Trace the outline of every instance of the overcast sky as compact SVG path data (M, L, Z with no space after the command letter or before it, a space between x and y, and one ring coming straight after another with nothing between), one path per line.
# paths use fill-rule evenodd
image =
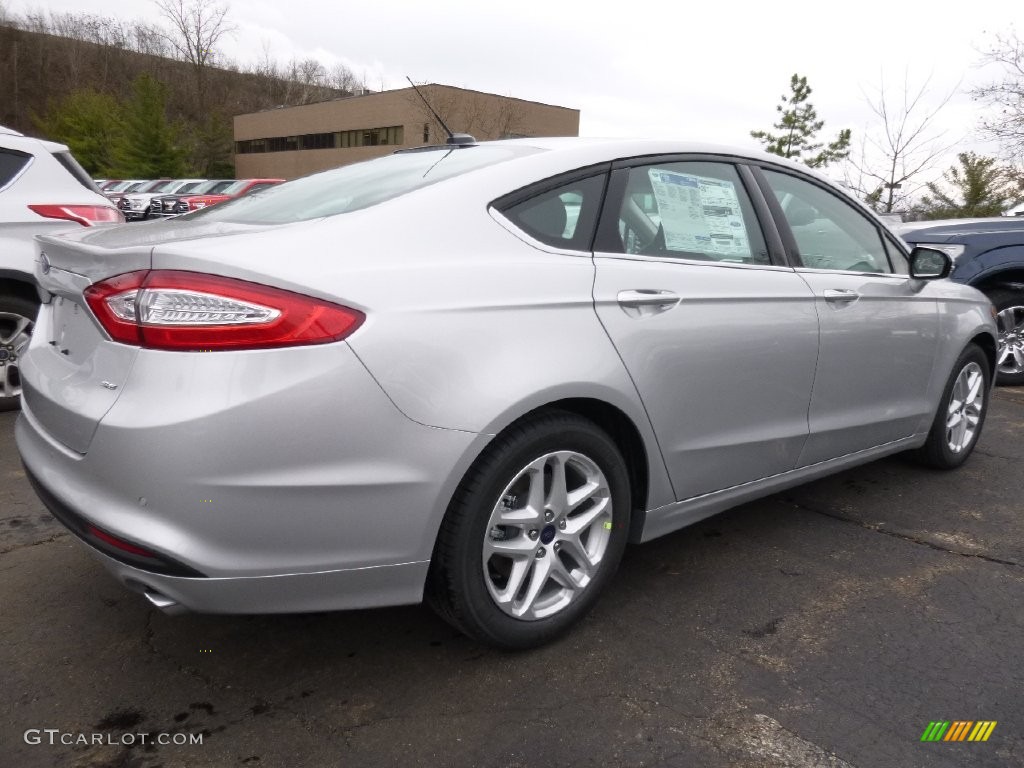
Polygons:
M841 128L853 128L855 139L873 125L863 94L876 92L883 76L893 98L901 95L905 76L917 87L931 77L928 98L934 104L953 89L960 90L940 117L948 141L985 151L974 134L981 108L969 97L969 88L998 74L978 66L980 53L996 33L1024 29L1024 2L1013 0L962 2L905 0L838 2L791 0L783 3L735 1L606 3L569 0L518 0L514 3L485 3L460 0L394 0L378 3L351 3L334 0L253 0L231 3L229 16L239 29L224 45L225 53L238 61L257 60L266 45L276 58L315 56L328 65L343 61L375 89L403 87L406 73L418 82L438 82L581 109L581 136L671 136L753 146L749 130L769 127L776 117L774 108L794 72L807 76L814 91L812 99L829 135ZM128 4L97 0L40 3L6 0L15 13L30 7L153 19L155 6L145 0Z

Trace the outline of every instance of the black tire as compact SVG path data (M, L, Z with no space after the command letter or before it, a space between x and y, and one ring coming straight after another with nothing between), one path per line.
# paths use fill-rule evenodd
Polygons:
M496 437L469 470L454 495L441 525L428 576L426 595L427 602L440 616L462 632L484 643L507 650L527 649L549 642L581 619L591 608L616 571L627 542L631 509L630 481L625 462L612 439L592 422L570 412L550 411L526 417ZM492 511L513 479L531 462L556 451L574 451L596 464L607 482L612 520L603 526L611 530L604 553L589 583L570 602L551 616L524 621L501 610L489 592L482 560L483 547ZM548 553L555 558L556 549Z
M20 406L20 396L5 396L4 391L4 381L21 381L16 371L12 373L12 368L17 369L17 355L20 350L5 346L4 342L14 330L14 323L7 315L13 315L29 319L34 322L38 312L38 304L24 297L13 295L0 295L0 357L4 357L0 364L0 412L14 410Z
M917 453L919 460L930 467L947 470L956 468L963 464L974 449L981 434L988 408L991 374L989 361L981 348L972 343L967 346L956 361L948 379L926 443ZM947 420L956 382L963 371L972 366L980 368L982 379L980 395L983 399L973 435L960 451L952 450L947 434Z
M995 307L997 312L1002 312L1014 307L1022 308L1019 316L1024 317L1024 291L1008 289L993 289L986 294ZM997 370L996 379L996 384L1007 386L1024 386L1024 370L1016 373ZM1004 329L1000 326L1000 347L1004 346ZM1019 343L1024 344L1024 338ZM1024 337L1024 330L1020 334ZM999 349L1000 355L1003 349Z

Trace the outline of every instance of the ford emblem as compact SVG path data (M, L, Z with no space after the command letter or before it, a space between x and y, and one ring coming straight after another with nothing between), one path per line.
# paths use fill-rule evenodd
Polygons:
M40 259L41 271L42 274L47 274L50 272L51 266L49 259L45 253L41 253Z

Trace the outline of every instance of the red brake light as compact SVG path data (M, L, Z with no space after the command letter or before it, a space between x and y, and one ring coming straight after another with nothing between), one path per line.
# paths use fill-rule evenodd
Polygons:
M117 538L106 532L92 525L88 525L86 530L88 534L111 546L128 553L149 558L155 558L154 553Z
M101 324L114 340L151 349L207 351L269 348L327 343L344 339L358 328L366 317L360 311L292 292L238 279L185 271L153 270L123 274L92 285L83 292L88 304Z
M91 226L98 223L124 223L124 217L116 208L100 205L77 205L29 204L29 208L36 213L44 217L49 218L73 221L83 226Z

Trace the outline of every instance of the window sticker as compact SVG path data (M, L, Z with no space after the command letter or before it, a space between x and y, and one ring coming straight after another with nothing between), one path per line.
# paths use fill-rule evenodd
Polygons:
M752 256L735 185L730 181L652 168L648 172L658 207L665 238L665 247L671 251L684 251L714 254L725 260L748 259Z

